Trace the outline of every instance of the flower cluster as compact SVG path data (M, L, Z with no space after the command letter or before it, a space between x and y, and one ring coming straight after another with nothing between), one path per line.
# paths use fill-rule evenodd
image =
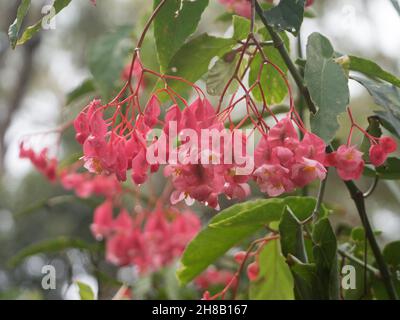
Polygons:
M245 175L238 174L245 161L241 164L237 164L237 158L232 156L235 152L234 147L242 148L243 161L248 159L245 148L246 144L246 136L241 135L235 139L233 132L224 128L223 122L219 119L214 109L207 100L198 99L182 111L175 106L168 110L166 116L166 128L172 120L177 123L177 128L176 136L185 138L178 147L173 148L168 158L168 163L164 171L165 175L172 178L172 182L175 189L171 195L171 202L174 204L184 199L188 205L196 200L214 208L219 208L218 196L223 193L229 198L237 198L242 199L250 194L250 188L248 184L249 174ZM201 137L192 139L189 133L193 133L193 137ZM176 156L177 154L180 162L175 162ZM201 133L208 132L208 136Z
M31 148L26 148L23 142L20 145L19 157L23 159L29 159L38 171L45 176L49 180L53 182L57 179L57 166L58 162L56 158L48 156L48 148L43 148L38 154Z
M326 145L323 140L311 133L306 132L302 140L299 139L299 135L288 116L281 120L262 137L255 151L254 155L256 167L254 174L255 179L261 190L271 196L277 196L284 193L293 191L297 187L303 187L317 179L323 180L326 175L326 170L324 166Z
M104 119L104 110L111 105L102 106L99 100L92 101L78 116L74 122L77 141L83 145L85 167L92 173L101 174L115 174L119 181L125 181L127 178L127 170L132 169L132 178L135 183L140 184L146 180L148 166L145 160L146 150L146 138L148 131L157 123L160 112L159 103L155 95L150 100L144 111L136 119L135 128L127 118L130 111L127 107L124 113L120 104L116 105L116 110L112 117L108 119ZM157 170L158 166L153 166L151 170Z
M91 174L87 172L83 173L73 172L67 171L69 170L64 170L60 175L60 182L64 189L69 190L74 190L77 196L81 198L87 198L93 195L99 196L103 196L107 198L111 198L121 193L122 189L121 185L114 176L96 175Z
M106 243L106 254L107 260L114 264L119 266L134 265L138 267L139 272L143 273L158 270L172 262L181 255L186 245L197 233L200 229L201 225L199 218L191 211L180 212L176 209L170 208L166 210L159 205L153 212L142 212L134 216L130 215L126 209L121 209L117 217L113 217L113 203L109 200L107 200L95 210L93 223L91 229L94 236L98 239L105 239Z

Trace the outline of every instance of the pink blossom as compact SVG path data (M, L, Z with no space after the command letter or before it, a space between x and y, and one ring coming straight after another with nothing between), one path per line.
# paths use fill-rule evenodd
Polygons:
M93 234L96 239L102 239L110 234L113 226L113 206L111 201L107 200L97 208L94 213L94 217L93 222L91 226L91 230Z
M25 148L23 141L20 145L19 157L23 159L29 159L38 171L42 174L50 181L54 182L57 178L57 168L58 162L56 158L49 158L48 153L48 149L46 148L42 149L38 154L31 148Z
M344 180L355 180L359 179L363 171L365 163L362 158L363 153L357 150L355 146L351 146L341 145L336 151L332 153L327 156L326 161L328 165L336 167L338 173L340 177Z
M385 153L392 153L396 151L397 147L397 143L396 142L393 138L386 136L379 138L379 143L382 147Z
M388 155L384 150L384 148L379 144L372 144L369 150L369 157L372 164L377 167L382 165L386 160Z

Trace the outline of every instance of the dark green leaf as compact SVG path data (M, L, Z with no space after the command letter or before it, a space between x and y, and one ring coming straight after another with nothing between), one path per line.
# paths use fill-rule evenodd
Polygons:
M327 143L331 142L339 128L337 119L338 115L344 112L349 102L349 90L346 76L342 67L338 64L334 62L334 51L328 39L318 33L314 33L309 36L307 47L307 62L305 68L305 82L309 90L312 99L318 108L318 112L311 120L312 131L322 138Z
M365 87L373 98L375 103L383 107L385 111L376 111L375 113L381 118L383 126L400 138L400 89L392 85L368 79L364 79L357 77L351 77Z
M207 34L202 34L185 44L173 57L168 69L168 74L183 78L193 83L200 79L208 70L208 67L213 57L221 57L228 52L231 51L236 42L235 40L210 36ZM179 92L185 91L188 87L188 85L180 81L173 80L169 83L173 88Z
M82 240L64 237L59 237L59 238L47 240L31 245L23 249L14 256L8 261L8 265L13 268L20 264L26 258L37 254L44 253L55 253L59 252L63 250L72 248L84 250L92 250L94 249L93 245L88 244Z
M23 21L27 14L28 13L31 2L31 0L22 0L19 6L17 11L17 15L15 20L10 26L8 32L8 34L10 42L12 48L15 49L15 48L17 44L19 34Z
M258 257L260 268L258 279L250 284L249 294L249 298L253 300L294 300L294 286L292 274L281 253L279 241L275 240L267 243L262 249Z
M295 257L289 254L288 258L288 262L293 275L295 283L295 293L296 299L305 300L313 300L322 299L322 292L321 283L318 277L317 270L315 264L307 263L308 264L303 263Z
M350 70L360 72L369 77L381 79L390 83L400 88L400 79L388 72L381 68L379 65L372 61L362 58L354 56L349 56L350 60Z
M99 90L104 100L109 100L116 91L116 85L121 78L121 73L125 65L126 59L132 49L132 40L131 36L132 32L132 27L128 26L124 26L119 28L116 32L102 36L94 42L89 51L88 58L89 67L94 79L96 88Z
M383 251L383 253L385 260L393 269L400 268L400 241L396 241L390 243L386 245Z
M337 255L337 242L336 237L328 219L329 218L322 218L315 224L312 236L313 236L314 245L313 249L314 257L318 275L324 289L324 295L326 299L339 299L339 281Z
M371 167L365 167L363 174L367 176L374 177L377 175L380 179L389 180L399 180L400 178L400 158L391 157L386 160L385 164L377 168Z
M90 286L82 282L78 281L76 281L76 283L79 289L79 293L81 300L94 300L95 297L93 292Z
M198 0L194 1L184 0L168 0L163 6L157 15L154 24L154 32L159 60L162 71L166 71L167 68L171 59L174 55L182 46L186 40L196 29L204 9L207 7L209 0ZM159 4L161 0L154 0L154 8ZM191 60L187 56L186 59Z
M67 94L67 104L70 104L76 100L91 93L95 92L95 87L94 80L92 79L88 79L83 82L76 88Z
M265 10L263 14L269 25L273 27L279 31L288 31L296 35L300 28L303 20L305 0L281 0L277 6L266 11Z

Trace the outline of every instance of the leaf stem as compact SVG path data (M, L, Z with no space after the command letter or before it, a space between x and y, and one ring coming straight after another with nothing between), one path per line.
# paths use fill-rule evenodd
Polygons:
M386 290L390 299L394 300L398 299L397 293L394 286L390 272L377 242L367 215L365 205L365 200L362 192L361 192L353 181L344 181L345 184L355 204L364 228L378 267L380 271ZM312 100L309 92L307 88L304 84L304 80L289 55L279 34L275 32L273 28L269 26L263 14L262 9L256 0L256 11L270 34L276 48L279 52L300 91L303 95L308 108L312 114L316 114L317 110ZM328 153L334 151L333 147L328 145L327 149Z

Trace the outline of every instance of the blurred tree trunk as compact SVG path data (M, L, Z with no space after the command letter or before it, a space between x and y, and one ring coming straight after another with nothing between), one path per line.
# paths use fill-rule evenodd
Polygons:
M16 84L6 103L5 110L0 111L4 114L0 118L0 177L4 175L5 169L5 158L7 151L7 145L5 138L7 131L11 124L13 116L19 109L28 87L32 74L34 54L40 43L40 36L33 39L19 49L23 51L21 61L22 66L19 73L19 77L16 82ZM6 14L6 19L2 19L3 23L1 26L3 30L7 30L9 25L14 21L19 3L19 1L15 1ZM7 68L4 64L6 52L11 49L10 47L0 52L0 68Z

